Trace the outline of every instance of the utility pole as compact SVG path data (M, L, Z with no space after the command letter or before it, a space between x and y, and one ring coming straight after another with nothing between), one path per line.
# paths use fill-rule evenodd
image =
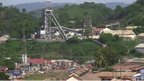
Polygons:
M23 65L27 64L27 49L26 38L25 27L23 27L23 31L22 44L22 61Z

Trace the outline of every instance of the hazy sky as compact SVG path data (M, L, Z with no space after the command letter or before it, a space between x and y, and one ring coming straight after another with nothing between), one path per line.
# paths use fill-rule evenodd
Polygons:
M102 3L111 2L118 2L131 3L135 2L137 0L52 0L52 2L56 2L61 3L66 2L73 3L77 3L90 2ZM37 2L42 2L46 0L0 0L0 2L1 2L5 5L13 5L22 3L26 3Z

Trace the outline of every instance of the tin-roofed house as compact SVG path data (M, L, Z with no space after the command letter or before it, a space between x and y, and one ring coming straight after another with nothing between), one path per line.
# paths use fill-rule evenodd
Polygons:
M6 73L8 70L8 68L4 66L0 66L0 72L2 72Z
M31 70L32 71L36 71L40 70L45 69L45 67L47 64L47 60L42 58L28 58L28 62L30 66L29 66Z
M90 71L88 68L82 67L84 68L81 68L77 69L74 73L70 74L68 79L65 81L100 81L102 80L98 77L95 76L97 75L91 72Z
M134 47L135 50L141 53L144 53L144 43L142 43L138 44L138 45Z

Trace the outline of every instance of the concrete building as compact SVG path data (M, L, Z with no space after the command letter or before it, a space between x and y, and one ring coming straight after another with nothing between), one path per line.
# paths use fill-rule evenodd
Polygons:
M2 72L6 73L8 70L8 68L4 66L0 66L0 72Z
M11 37L8 35L4 35L0 37L0 44L6 43L6 41Z
M134 47L134 49L141 53L144 53L144 43L142 43L138 44L138 45Z
M109 28L92 28L92 32L93 36L89 38L98 39L99 39L100 35L103 33L112 33L112 29L111 31Z
M134 63L143 64L144 62L144 58L128 58L124 59L124 62L129 63Z
M123 81L132 81L133 80L133 76L137 73L135 72L98 72L97 74L96 72L96 77L98 77L102 79L102 81L110 81L114 79L115 78L119 78Z
M96 77L96 74L95 74L91 72L90 72L88 68L83 68L85 67L81 68L76 70L78 71L73 72L75 73L70 74L68 79L65 81L100 81L102 80L98 77Z
M126 39L135 40L137 37L135 33L134 34L133 30L129 29L125 30L112 30L108 28L93 28L92 31L93 35L92 38L95 39L99 39L100 35L103 33L109 33L113 35L120 35L118 36Z
M136 36L140 39L140 41L144 42L144 33L141 33Z
M139 26L128 26L124 29L131 30L132 30L138 27Z
M116 65L112 67L114 71L121 72L137 72L141 69L144 68L144 66L143 66L139 64L135 64L130 63L126 64Z
M126 39L135 40L137 36L136 35L133 31L134 30L112 30L114 31L110 34L115 35L119 35L119 37L126 38Z

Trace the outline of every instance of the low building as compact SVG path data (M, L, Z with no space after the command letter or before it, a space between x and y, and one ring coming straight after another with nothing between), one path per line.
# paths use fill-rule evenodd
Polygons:
M144 66L143 66L139 64L122 64L120 65L116 65L112 67L114 71L123 72L137 72L141 69L144 68Z
M141 53L144 53L144 43L142 43L138 44L138 45L134 47L135 50Z
M95 66L95 62L97 61L94 60L90 60L86 61L84 65L86 65L84 66L90 69L92 69L93 66Z
M92 36L89 38L98 39L99 39L100 35L103 33L111 33L113 31L108 28L94 28L96 27L92 28Z
M73 76L69 77L66 81L81 81L81 79L80 78L75 76Z
M137 73L135 72L98 72L97 74L96 72L96 77L98 77L102 79L103 80L113 80L115 78L120 78L122 81L127 80L131 80L129 81L133 80L133 76Z
M110 81L124 81L122 79L114 78Z
M0 44L6 43L6 41L11 37L8 35L4 35L0 37Z
M100 81L102 80L98 77L96 77L96 74L95 74L91 72L90 72L88 68L79 68L81 69L76 69L78 70L68 76L70 77L65 81Z
M111 33L113 31L108 28L93 28L92 31L93 35L99 35L105 32L107 32Z
M46 65L46 61L47 62L45 59L41 58L33 58L35 59L32 58L28 58L28 63L34 65Z
M54 70L55 69L67 69L71 67L77 67L79 65L77 63L72 61L73 60L62 59L58 59L60 60L51 60L51 62Z
M134 78L133 81L144 81L143 77L144 77L142 73L138 73L134 75L133 78Z
M115 35L119 35L119 37L126 38L126 39L135 40L137 37L135 33L134 34L133 30L112 30L114 31L110 34Z
M66 81L101 81L101 78L95 76L97 75L90 72L87 73L79 77L75 76L73 76L69 77Z
M0 72L2 72L6 73L8 70L8 68L4 66L0 66Z
M139 38L143 43L144 41L144 33L141 33L136 36Z
M143 64L144 62L144 58L128 58L124 59L124 62L127 63L134 63Z
M30 66L29 67L31 68L28 68L32 71L36 71L39 70L44 69L47 64L47 60L42 58L37 58L31 59L33 58L28 58L28 62Z
M69 77L74 76L79 77L89 72L89 69L85 67L81 68L80 68L76 70L76 71L69 75Z
M46 36L46 31L44 30L40 30L40 38L44 39Z
M139 26L128 26L124 29L131 30L132 30L138 27Z
M134 34L133 30L128 29L124 30L112 30L108 28L93 28L92 30L93 36L91 38L95 39L99 39L100 35L103 33L109 33L113 35L118 35L118 36L126 39L135 40L137 37L135 33Z

